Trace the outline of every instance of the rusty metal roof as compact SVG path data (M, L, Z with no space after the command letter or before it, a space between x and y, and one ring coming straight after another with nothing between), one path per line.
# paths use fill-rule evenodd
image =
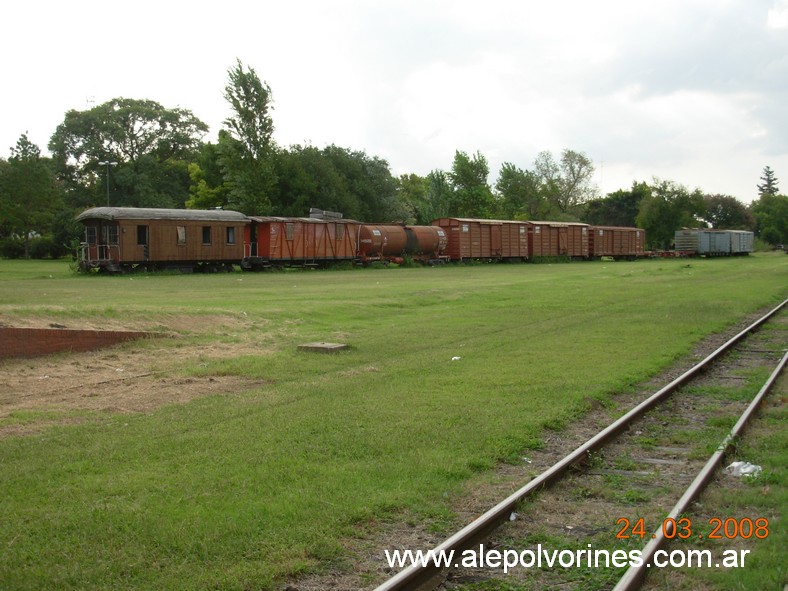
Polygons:
M545 221L529 220L524 222L524 223L536 225L545 225L555 227L583 226L590 227L590 225L585 223L579 222L567 222Z
M308 224L326 224L330 223L347 224L359 224L360 222L350 219L325 219L315 218L293 217L267 216L249 216L249 219L257 223L274 222L294 223L298 222Z
M246 222L250 219L240 212L229 210L201 210L146 208L120 207L96 207L85 211L76 216L76 221L82 221L90 219L117 220L133 219L146 220L173 220L196 221L231 222Z

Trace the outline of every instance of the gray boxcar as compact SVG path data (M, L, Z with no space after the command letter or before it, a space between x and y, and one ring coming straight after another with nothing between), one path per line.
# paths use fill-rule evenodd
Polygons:
M747 254L753 251L753 233L746 231L706 229L683 229L675 231L675 247L676 251L703 256L727 256L733 254Z

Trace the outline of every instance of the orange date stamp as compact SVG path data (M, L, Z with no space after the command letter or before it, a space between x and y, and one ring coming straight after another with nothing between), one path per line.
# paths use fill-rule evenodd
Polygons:
M692 538L703 539L725 539L729 540L737 538L746 539L766 539L769 534L769 520L763 517L752 519L747 517L740 519L729 517L724 519L715 517L708 520L710 531L705 535L700 532L693 532L693 523L690 518L684 517L677 519L669 517L663 520L661 526L662 535L668 539L678 538L684 540ZM655 538L657 533L649 534L646 529L644 518L640 518L633 522L626 518L621 517L616 521L616 525L621 526L616 535L616 539L645 538Z

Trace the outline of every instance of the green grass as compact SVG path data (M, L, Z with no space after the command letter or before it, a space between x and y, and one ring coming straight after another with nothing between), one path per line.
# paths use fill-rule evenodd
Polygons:
M35 435L0 440L0 589L76 588L239 589L278 588L283 577L343 561L342 541L392 517L429 522L439 529L451 522L446 493L456 493L464 480L539 444L542 427L567 424L593 399L604 400L661 370L689 350L696 341L786 297L788 260L765 254L744 259L543 265L482 265L470 267L375 269L350 272L286 272L269 274L90 276L73 275L65 262L0 261L0 322L11 325L20 319L140 325L165 331L177 318L182 338L127 346L156 347L174 358L183 344L259 345L260 355L247 352L230 359L203 358L183 363L176 371L183 376L241 375L260 380L260 386L229 396L213 396L139 415L109 415L85 424L50 427ZM316 340L349 342L353 349L338 355L299 354L297 344Z
M722 591L736 591L746 589L782 589L788 576L785 552L788 536L784 524L783 512L788 503L788 430L785 426L788 416L785 401L788 390L788 380L784 374L769 394L756 415L726 455L723 466L737 460L759 464L763 470L760 476L740 480L718 471L716 480L711 482L685 516L691 520L693 529L702 539L675 540L665 550L684 549L711 549L716 561L722 563L722 552L729 550L750 552L738 568L691 568L650 570L647 580L655 588L669 588L678 590L711 589ZM710 523L712 519L758 520L768 519L768 536L760 529L761 540L747 529L748 539L726 537L724 530L715 531L719 539L708 538L716 524ZM752 399L768 377L773 368L762 368L753 373L751 381L737 389L709 389L708 394L711 399L733 400ZM728 433L734 421L726 418L709 422L708 435L706 449L697 457L706 459ZM784 322L776 330L787 330Z

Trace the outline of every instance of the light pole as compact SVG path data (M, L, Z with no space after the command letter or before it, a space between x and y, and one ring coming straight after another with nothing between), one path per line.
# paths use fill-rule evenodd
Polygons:
M109 179L109 166L115 166L119 163L106 160L108 161L102 161L98 162L98 165L102 166L106 165L106 177L107 199L107 207L111 206L110 205Z

